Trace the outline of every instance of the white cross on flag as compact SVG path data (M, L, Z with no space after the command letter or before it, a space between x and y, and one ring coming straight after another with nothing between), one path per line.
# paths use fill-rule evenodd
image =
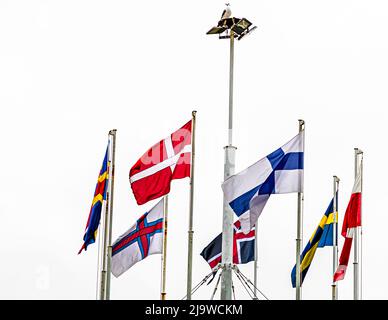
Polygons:
M129 178L132 190L134 194L137 204L141 205L149 201L160 197L169 193L171 180L190 177L191 151L191 137L192 119L182 127L167 137L156 144L148 150L143 155L130 169Z

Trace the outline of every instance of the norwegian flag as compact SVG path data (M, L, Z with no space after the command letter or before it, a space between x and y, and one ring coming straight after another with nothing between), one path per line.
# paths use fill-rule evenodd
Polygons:
M233 235L233 264L244 264L254 260L255 244L255 226L245 235L241 229L240 221L236 221L234 224ZM222 257L222 232L206 247L203 250L200 255L207 261L210 266L212 270L216 267L218 263L221 263Z
M358 170L357 176L355 180L351 197L345 213L341 234L345 239L344 245L341 254L339 261L339 265L334 275L333 280L335 282L339 280L343 280L345 276L346 271L348 264L353 238L357 228L361 226L361 195L362 197L361 188L361 170Z
M171 180L190 177L191 151L191 139L192 119L186 124L166 138L162 140L145 152L139 160L130 168L129 177L131 187L138 205L144 204L151 200L158 198L169 193L170 189Z

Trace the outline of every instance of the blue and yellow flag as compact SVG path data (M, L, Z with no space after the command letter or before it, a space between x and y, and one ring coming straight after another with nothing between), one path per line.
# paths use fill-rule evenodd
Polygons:
M333 199L332 199L327 209L318 226L311 237L304 250L300 258L301 262L300 266L301 270L301 285L305 277L313 259L316 251L317 247L333 246L333 207ZM296 285L296 264L293 269L291 275L292 285L295 289ZM338 238L338 231L337 233L336 233ZM336 220L338 221L338 216Z
M108 160L109 142L108 144L104 159L99 175L94 194L94 196L89 215L88 220L86 225L84 237L83 236L84 243L78 253L79 255L83 249L87 250L88 245L95 242L98 227L100 222L101 214L102 210L103 200L106 200L106 195L108 183L108 179L109 159Z

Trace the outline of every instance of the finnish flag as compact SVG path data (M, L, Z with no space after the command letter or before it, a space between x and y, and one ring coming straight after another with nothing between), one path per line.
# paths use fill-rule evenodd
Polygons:
M304 130L280 148L255 163L243 171L232 176L225 180L222 187L226 201L238 217L241 223L241 227L244 233L248 233L255 224L271 194L277 194L299 192L303 192L304 145Z

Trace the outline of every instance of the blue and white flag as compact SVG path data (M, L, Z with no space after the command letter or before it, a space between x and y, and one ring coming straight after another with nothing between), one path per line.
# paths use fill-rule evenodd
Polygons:
M304 130L283 146L241 172L230 177L222 184L225 199L238 217L241 223L241 227L244 233L248 233L255 224L271 194L277 194L299 192L303 192L304 144Z

